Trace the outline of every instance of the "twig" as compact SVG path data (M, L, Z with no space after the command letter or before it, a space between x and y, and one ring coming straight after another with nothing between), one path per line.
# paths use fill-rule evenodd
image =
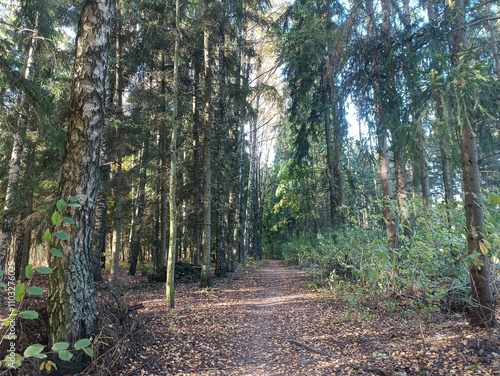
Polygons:
M420 331L420 335L421 335L424 348L428 348L427 347L424 331L422 322L420 320L419 325Z
M288 342L292 343L307 350L329 358L333 358L334 357L330 354L324 351L317 349L293 339L288 339Z

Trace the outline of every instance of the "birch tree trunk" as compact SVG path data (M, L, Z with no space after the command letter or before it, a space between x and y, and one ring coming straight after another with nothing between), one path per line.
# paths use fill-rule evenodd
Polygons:
M111 36L113 29L112 24L114 17L114 2L107 0L88 0L84 3L80 17L77 36L73 78L68 119L68 128L59 186L58 197L65 199L75 195L80 205L71 216L76 220L70 231L71 241L62 243L63 258L49 256L49 264L53 271L49 278L48 314L49 318L49 345L63 341L73 343L82 338L87 338L95 333L97 321L94 284L91 266L93 223L98 187L100 150L104 123L105 98L106 92L105 87Z

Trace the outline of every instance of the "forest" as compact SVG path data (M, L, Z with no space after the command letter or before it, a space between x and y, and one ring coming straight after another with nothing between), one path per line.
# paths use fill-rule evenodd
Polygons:
M500 8L495 0L469 0L0 0L0 317L4 328L0 342L0 374L160 375L165 374L236 375L366 375L500 374L498 310L500 279ZM335 323L369 330L371 317L382 329L368 342L361 338L357 355L337 354L331 344L337 341L354 352L348 340L332 337L322 345L321 333ZM221 351L216 357L191 352L200 337ZM412 333L397 354L380 349L407 331ZM164 367L139 352L149 353L161 337ZM448 329L455 342L434 344L431 336ZM253 349L252 356L235 357L238 347ZM303 328L280 337L275 334L297 327ZM240 337L253 342L228 345ZM273 363L272 353L288 362ZM242 321L254 329L246 334Z

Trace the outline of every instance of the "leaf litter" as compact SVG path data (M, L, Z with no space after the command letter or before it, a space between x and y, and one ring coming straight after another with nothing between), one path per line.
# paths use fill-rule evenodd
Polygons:
M138 317L146 322L150 336L145 336L138 351L122 355L127 357L126 369L116 370L116 375L221 375L387 375L394 376L417 375L500 375L500 338L498 329L479 329L470 327L463 316L438 313L424 315L409 311L389 313L375 302L368 303L362 299L356 304L349 304L334 292L316 291L309 286L310 276L306 271L284 266L281 261L267 261L264 266L242 268L225 279L215 279L215 289L201 289L195 284L181 284L176 287L176 309L167 309L163 287L147 291L136 289L127 294L127 299L145 305L138 313Z

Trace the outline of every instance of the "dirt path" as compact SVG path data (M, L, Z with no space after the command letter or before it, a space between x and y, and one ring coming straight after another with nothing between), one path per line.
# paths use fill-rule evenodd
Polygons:
M489 343L483 332L475 332L458 319L450 322L423 322L419 319L395 315L395 319L389 319L367 306L360 305L355 309L332 295L319 294L307 287L308 277L305 273L285 266L280 261L269 261L265 267L239 272L226 280L216 280L216 290L199 290L196 285L180 285L176 291L176 309L166 310L162 290L139 293L146 307L140 313L154 339L144 339L144 348L136 354L126 354L131 360L121 375L310 375L466 375L500 375L499 360L491 354L485 359L485 344Z

